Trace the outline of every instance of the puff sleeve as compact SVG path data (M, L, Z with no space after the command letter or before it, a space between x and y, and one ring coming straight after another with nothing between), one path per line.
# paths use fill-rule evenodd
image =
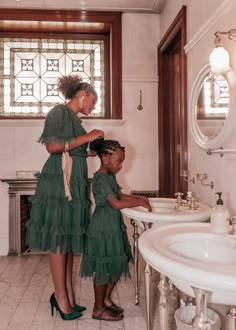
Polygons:
M73 121L73 113L66 106L62 105L58 105L51 109L46 118L45 121L43 132L38 141L43 144L54 142L58 142L62 144L73 141L76 135L75 136Z
M111 175L102 175L98 173L96 174L93 180L93 191L96 203L96 205L104 205L112 198L118 198L119 196L119 192L121 189L116 180L115 176Z

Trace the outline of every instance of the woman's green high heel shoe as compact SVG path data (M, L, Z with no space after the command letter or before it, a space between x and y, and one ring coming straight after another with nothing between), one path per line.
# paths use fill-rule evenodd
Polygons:
M50 298L51 309L51 313L53 317L54 307L55 307L57 311L58 311L60 315L63 320L73 320L82 316L82 313L78 312L74 310L71 313L67 314L63 312L62 311L59 306L56 299L55 294L53 293Z
M82 312L86 310L87 308L83 306L77 305L76 305L72 307L73 311L80 312Z

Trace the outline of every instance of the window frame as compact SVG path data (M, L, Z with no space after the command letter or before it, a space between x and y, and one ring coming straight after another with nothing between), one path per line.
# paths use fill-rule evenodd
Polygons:
M48 10L12 9L2 9L0 12L0 37L24 37L48 38L50 35L54 38L63 38L74 39L72 38L88 39L92 38L95 39L102 35L105 41L104 59L105 83L105 92L106 96L105 101L105 112L103 117L85 117L90 120L99 119L122 119L122 58L121 25L121 12L102 12L82 11ZM47 20L49 22L66 22L75 23L75 27L73 30L66 26L63 29L55 27L52 32L52 27L46 25ZM3 115L0 119L41 119L46 116L7 116ZM101 23L97 29L87 24L87 28L81 27L76 27L77 22L88 23ZM38 26L32 27L29 23L33 21L39 23Z

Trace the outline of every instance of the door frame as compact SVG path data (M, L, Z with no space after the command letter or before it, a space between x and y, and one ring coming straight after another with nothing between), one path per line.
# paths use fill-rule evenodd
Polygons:
M158 89L158 135L159 157L159 191L160 197L173 197L174 193L178 191L186 193L187 189L187 183L180 174L181 170L188 168L187 130L187 61L184 49L186 42L186 6L183 6L164 36L158 46L158 74L159 78ZM169 87L172 82L168 77L170 77L170 70L173 65L174 58L170 55L175 51L176 42L180 47L179 54L180 94L178 95L179 99L179 123L181 126L179 130L180 139L181 143L178 148L178 151L180 159L180 170L177 176L175 172L176 147L171 140L171 129L175 127L177 118L173 118L177 111L171 112L171 101L172 89Z

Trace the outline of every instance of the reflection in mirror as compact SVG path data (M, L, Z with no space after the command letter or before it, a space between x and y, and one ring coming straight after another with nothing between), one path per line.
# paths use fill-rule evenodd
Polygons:
M196 116L198 126L201 132L210 139L215 138L223 128L225 120L227 116L229 107L229 88L228 83L224 76L220 74L214 74L210 72L204 79L198 95Z
M235 131L236 123L236 77L234 72L231 68L223 74L212 74L211 72L209 63L207 63L199 72L193 85L190 97L189 110L189 127L194 140L202 149L207 150L222 147L233 131Z

